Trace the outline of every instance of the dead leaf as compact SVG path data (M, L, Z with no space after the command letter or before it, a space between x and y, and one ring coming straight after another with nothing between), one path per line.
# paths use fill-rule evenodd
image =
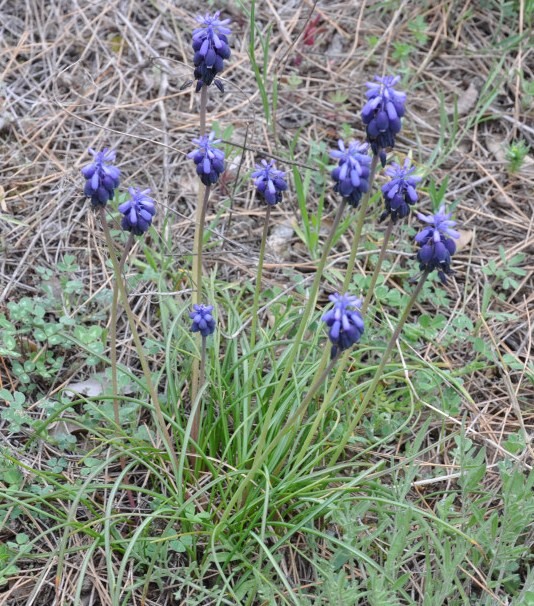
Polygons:
M467 247L473 238L474 234L474 230L459 229L457 230L460 235L459 239L456 242L456 248L457 252L467 248Z
M7 206L5 200L5 192L4 188L0 184L0 208L3 212L7 213Z
M231 163L227 166L226 171L227 172L233 177L237 176L238 171L242 163L242 157L243 156L239 155L233 159Z
M77 395L83 395L89 397L96 397L100 395L105 391L110 388L110 379L103 373L95 373L84 381L75 383L69 383L65 389L65 394L71 397L75 397ZM119 392L126 395L135 392L134 384L129 381L126 385L123 380L119 380Z
M75 383L69 383L65 389L65 394L72 397L76 396L77 394L84 395L88 397L96 397L103 393L108 384L108 381L104 374L100 373L101 374L96 374L84 381Z
M467 90L459 92L456 105L458 115L462 116L468 114L471 109L475 106L478 99L479 94L479 90L474 82L470 82ZM454 107L452 107L448 113L454 113Z
M287 222L280 223L274 226L267 240L267 247L279 260L287 259L290 255L290 246L292 238L295 233L290 221L285 221Z
M494 133L489 134L485 137L486 145L487 149L491 152L499 163L506 164L506 156L505 143L503 139L499 140L496 137Z
M61 420L56 422L51 423L48 427L48 431L49 435L56 439L68 436L75 435L73 434L87 431L78 424L71 422L67 420Z
M344 47L343 39L341 35L337 32L330 38L330 43L328 47L324 53L327 57L331 57L337 59L343 55Z

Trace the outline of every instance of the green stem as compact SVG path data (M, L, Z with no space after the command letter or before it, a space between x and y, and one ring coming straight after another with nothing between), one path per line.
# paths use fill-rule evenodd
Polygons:
M320 283L334 237L341 220L346 204L345 199L342 199L328 237L324 245L323 252L318 265L305 310L301 319L298 330L291 348L288 358L284 364L285 368L272 397L271 402L265 418L262 421L262 431L258 443L255 460L259 455L264 446L267 436L274 411L278 408L278 401L287 380L293 368L293 364L297 355L308 320L315 306Z
M200 109L199 113L200 123L200 136L203 136L206 132L206 126L207 104L207 99L208 87L205 85L203 85L200 92Z
M201 186L202 198L199 205L198 221L196 225L194 245L193 270L193 293L197 295L194 303L202 303L202 248L204 233L204 227L211 187Z
M201 285L202 261L202 248L203 232L207 203L209 196L210 187L206 187L201 183L199 187L194 240L193 253L193 268L192 272L193 278L193 304L199 304L202 298ZM206 131L207 86L201 87L200 116L200 136L202 137Z
M296 413L287 421L286 425L290 425L294 423L302 421L301 417L304 413L319 388L324 382L338 360L338 354L335 357L331 359L327 367L317 376ZM324 351L329 353L331 348L327 347Z
M264 261L266 244L272 207L268 205L264 219L264 223L259 256L251 319L251 328L249 350L251 355L255 347L257 330L259 301L262 282L261 280ZM243 451L244 453L243 460L246 456L245 452L249 445L248 432L248 422L253 380L253 374L254 364L251 368L247 363L246 367L249 371L244 391L245 397L243 401L243 426L244 430L243 441Z
M156 414L156 421L162 434L169 454L175 467L175 474L178 470L178 460L173 446L171 437L166 425L164 419L157 393L152 381L150 370L137 329L137 322L129 303L128 297L124 283L121 277L121 272L119 262L115 253L114 245L106 219L105 208L100 206L99 211L103 229L116 279L122 304L127 316L130 328L147 386Z
M347 293L350 285L354 268L357 253L363 226L373 187L379 157L375 154L372 158L369 181L369 187L367 192L361 201L358 218L353 238L353 241L351 251L347 265L344 283L342 292Z
M201 339L201 349L200 368L200 372L199 391L204 386L205 378L205 371L206 349L206 337L202 336ZM192 425L191 434L192 439L196 442L198 442L199 435L200 417L200 410L201 406L199 405L195 411Z
M353 243L346 271L343 287L343 293L347 293L350 285L354 268L358 247L367 209L371 195L379 159L378 155L374 155L372 160L370 173L369 188L361 203L359 215L353 239ZM346 350L340 359L336 373L327 393L325 400L327 403L331 400L343 373L345 369L352 350Z
M336 389L338 384L345 369L348 359L351 354L352 350L346 350L342 356L335 375L329 388L325 398L325 402L330 402Z
M200 371L200 388L204 387L205 379L206 357L206 345L207 341L205 336L202 336L201 358Z
M310 403L320 387L325 381L333 368L339 359L339 354L331 359L328 365L318 376L313 383L295 415L287 421L286 425L282 431L284 432L286 427L300 425L302 418ZM303 447L299 449L295 466L298 466L303 457L306 454L311 441L326 407L324 402L323 402L310 432L306 438ZM286 461L282 461L274 472L274 476L278 474L284 462ZM331 347L326 347L324 352L330 354Z
M198 441L200 433L200 424L202 405L201 401L196 404L196 406L193 411L193 418L191 430L191 437L194 443L198 445ZM201 335L201 346L200 369L200 375L198 393L203 389L205 381L206 351L206 337ZM190 459L191 467L194 468L196 459L193 455ZM196 450L196 446L192 446L192 450ZM192 401L196 403L196 400Z
M309 446L314 436L318 426L324 414L328 404L326 397L323 401L312 426L312 428L305 440L303 448L299 450L296 462L296 466L298 466L304 456L307 452ZM329 365L321 377L323 383L339 358L339 355L332 359ZM310 396L311 388L307 397Z
M293 415L288 419L280 431L276 435L262 454L258 461L258 468L262 465L270 454L275 449L290 430L294 429L296 425L300 423L305 412L317 390L324 381L338 360L338 355L330 361L328 366L314 382L305 398ZM283 459L272 474L277 475L285 462Z
M113 400L114 419L118 429L120 426L120 412L118 395L117 356L117 330L118 308L118 297L119 291L118 284L118 280L122 278L122 274L125 262L131 250L134 239L133 233L129 232L128 239L123 250L119 264L120 277L114 283L110 322L110 347L111 375ZM127 490L127 494L131 508L135 510L136 504L135 499L131 490ZM121 470L124 470L126 466L126 459L123 455L120 459ZM128 475L125 475L125 481L129 484Z
M371 279L361 310L362 315L365 315L374 292L374 290L387 250L387 246L395 223L390 219L383 237L383 241L378 260Z
M261 288L261 282L264 260L267 236L268 234L269 223L272 207L271 205L267 205L266 215L265 213L263 232L261 241L257 273L253 303L251 324L250 345L251 352L255 348L258 315L259 299Z
M111 309L110 326L110 351L111 373L113 400L114 418L117 427L120 427L119 403L118 398L117 356L117 330L118 308L118 299L119 289L118 285L119 277L114 281L113 290L113 296ZM122 276L124 265L132 246L134 238L133 233L130 232L119 263L119 275Z
M207 207L211 188L205 186L201 183L199 186L197 206L192 265L192 304L198 304L202 303L202 250L204 225ZM202 137L206 131L207 95L208 90L206 85L201 87L200 96L200 110L199 114L200 126L200 136ZM198 393L199 377L199 362L198 358L194 357L192 362L191 381L191 403L195 402Z
M348 440L364 414L378 384L382 378L384 370L394 347L404 325L415 302L422 289L424 283L430 272L426 269L422 274L401 316L383 355L370 386L369 387L364 398L355 415L352 419L343 437L340 441L339 446L335 449L329 465L334 465L344 448Z
M343 198L340 204L328 237L324 245L322 255L318 265L305 310L303 314L287 360L284 361L284 370L273 395L265 416L261 421L262 429L256 448L256 453L251 468L233 496L223 515L224 519L238 501L251 480L257 472L264 459L262 453L265 445L273 415L278 408L278 400L285 386L287 380L292 370L309 317L315 306L320 283L329 253L346 205L346 200Z

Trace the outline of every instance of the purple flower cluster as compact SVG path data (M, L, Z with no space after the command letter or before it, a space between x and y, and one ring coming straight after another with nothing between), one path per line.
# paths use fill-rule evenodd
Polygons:
M367 155L368 145L357 141L352 141L347 149L342 139L338 141L339 150L331 150L330 156L338 161L338 166L331 171L331 176L335 183L334 191L347 199L348 204L357 209L363 193L367 192L369 188L369 182L371 158Z
M148 229L156 212L155 201L148 196L150 189L142 190L137 188L129 187L130 198L118 207L119 212L123 215L121 225L123 229L139 236L145 233Z
M204 86L208 86L215 82L216 86L223 92L223 84L215 77L224 69L224 60L229 58L231 53L227 37L232 31L226 26L230 23L229 19L219 20L220 10L212 16L208 13L204 16L196 17L201 26L193 30L192 45L194 52L194 77L197 81L196 88L197 93Z
M274 160L267 161L262 159L261 164L256 164L256 169L251 176L254 180L255 187L258 194L268 205L275 205L282 200L282 194L288 187L285 177L285 173L277 169Z
M225 156L223 151L215 147L222 140L214 140L215 134L213 130L209 135L205 135L197 139L193 139L193 143L198 146L198 149L188 154L189 158L193 159L196 165L197 172L203 184L208 187L216 183L224 170L224 164Z
M369 82L365 85L369 88L366 93L367 101L362 111L362 120L366 126L367 138L375 155L379 155L383 166L387 163L385 149L394 147L396 134L401 130L401 119L405 112L406 94L395 90L394 86L399 82L400 77L387 76L383 77L375 76L376 82Z
M364 331L364 324L362 316L359 310L362 301L353 295L341 295L336 293L329 296L330 301L334 303L334 307L323 315L322 319L329 328L329 338L332 344L331 357L334 358L341 352L349 348L359 341Z
M418 195L415 188L417 184L421 181L421 177L411 175L416 170L411 165L410 159L406 157L403 167L393 162L384 172L392 179L381 188L384 199L385 209L379 220L382 221L389 215L392 221L396 221L405 217L409 214L410 206L416 203L418 199Z
M193 310L189 315L192 320L191 332L199 332L204 337L211 335L215 330L216 324L212 314L213 309L213 305L195 304L193 306Z
M450 275L454 272L450 269L451 257L456 252L456 246L454 239L459 238L459 233L451 228L457 224L450 219L452 213L445 213L445 208L443 204L437 213L428 216L418 213L417 215L420 220L428 224L422 231L415 236L415 241L420 247L417 256L420 269L430 271L437 270L442 283L446 283L446 275Z
M119 186L120 180L120 170L112 164L115 160L115 152L107 148L98 152L89 147L89 151L93 157L93 162L84 167L81 171L86 181L84 188L84 195L91 198L91 202L95 207L100 206L105 206L109 200L113 198L115 189Z

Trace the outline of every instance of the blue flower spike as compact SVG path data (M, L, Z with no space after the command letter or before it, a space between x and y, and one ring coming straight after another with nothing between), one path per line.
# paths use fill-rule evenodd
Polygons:
M381 188L385 205L385 209L379 220L380 222L389 216L393 222L406 217L410 211L410 206L414 205L418 200L418 195L415 188L422 178L418 176L414 176L415 167L411 166L411 160L406 158L402 167L399 164L393 163L384 171L392 179Z
M332 359L336 357L339 353L351 347L359 341L364 331L364 323L363 318L360 312L361 300L355 296L347 294L343 295L335 293L329 296L330 301L334 304L333 308L325 313L322 317L322 321L324 321L329 328L328 336L332 344L331 355Z
M121 225L124 230L132 232L134 235L141 236L148 230L156 213L156 201L149 197L150 189L141 190L137 188L129 187L130 198L118 207L119 212L123 215Z
M231 53L228 41L231 30L226 26L230 23L229 19L219 19L220 10L211 15L207 13L203 16L197 16L196 20L201 25L193 31L192 40L192 45L194 52L194 77L197 82L196 87L196 92L200 91L203 86L208 86L214 83L224 93L223 83L215 77L224 69L224 60L229 58Z
M379 156L383 167L386 163L386 149L395 147L395 137L401 130L401 119L405 113L406 93L395 90L395 86L400 80L400 76L386 76L382 77L376 76L375 81L366 83L368 89L366 93L367 101L362 111L362 119L366 127L367 138L374 154Z
M91 202L94 207L105 206L109 200L113 198L115 190L119 185L120 181L120 170L112 164L115 160L115 151L106 148L102 151L96 151L89 147L89 151L93 157L93 161L80 170L86 181L84 188L84 195L91 198Z
M264 200L267 204L271 206L275 205L281 201L283 192L288 188L285 175L283 171L277 169L274 160L262 160L260 164L255 165L256 170L250 175L254 180L254 182L258 196Z
M367 143L361 143L358 141L351 141L347 149L343 140L339 140L338 145L339 149L330 151L330 156L338 161L338 166L331 171L331 176L334 181L334 191L346 199L348 204L352 207L357 208L364 193L368 191L369 187L369 182L371 158L367 153L368 149Z
M437 212L429 216L418 213L417 215L419 219L428 225L421 230L415 237L415 241L420 247L417 256L420 270L432 271L437 270L441 282L446 284L446 276L454 273L450 266L452 256L456 250L456 245L454 240L459 238L459 233L452 228L456 225L455 221L450 220L452 213L445 213L445 205L442 205Z
M213 305L195 304L193 306L193 310L189 315L192 321L191 332L199 332L204 338L210 335L215 331L216 323L212 315Z
M193 159L196 165L196 169L202 183L207 187L215 184L224 170L224 165L225 157L224 152L215 146L221 142L221 139L215 140L215 134L213 131L208 135L204 135L197 139L193 139L193 143L199 148L188 154L188 158Z

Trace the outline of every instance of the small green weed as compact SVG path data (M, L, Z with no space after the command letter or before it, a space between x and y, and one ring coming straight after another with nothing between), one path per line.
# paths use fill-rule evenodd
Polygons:
M520 267L525 261L526 255L523 253L516 253L508 259L505 248L500 245L499 250L500 260L492 259L488 261L486 266L482 268L483 273L487 276L494 279L493 285L496 290L507 290L516 289L520 286L517 278L521 278L525 277L527 272L524 268Z
M508 163L508 169L511 173L515 173L520 171L523 165L524 161L526 157L529 153L530 149L523 140L520 140L511 144L510 144L506 152L506 156Z

